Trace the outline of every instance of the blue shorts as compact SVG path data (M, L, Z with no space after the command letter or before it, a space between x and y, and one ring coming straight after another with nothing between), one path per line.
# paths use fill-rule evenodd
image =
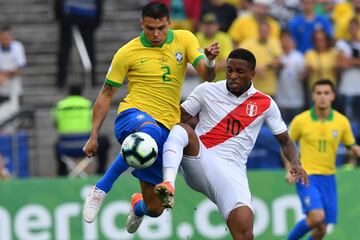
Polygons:
M303 211L306 215L310 211L316 209L323 209L325 213L325 223L337 223L337 197L336 180L335 175L310 175L309 178L310 183L308 188L304 185L300 183L296 184L297 191L301 201Z
M130 108L120 113L117 117L115 121L114 131L117 141L121 144L128 135L137 131L142 124L149 121L155 123L160 127L161 131L161 142L157 142L158 148L158 156L156 160L150 167L143 169L133 169L132 174L140 180L155 185L163 181L162 166L162 153L163 145L167 138L169 134L169 130L165 126L158 122L145 112L139 110L134 108Z

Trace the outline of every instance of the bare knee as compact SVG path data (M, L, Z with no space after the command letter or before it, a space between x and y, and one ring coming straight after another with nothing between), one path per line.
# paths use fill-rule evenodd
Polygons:
M253 240L254 238L254 234L253 236L252 230L246 230L248 231L243 231L240 233L236 234L232 234L232 236L233 240Z
M323 210L314 210L309 213L307 219L308 225L311 227L317 227L323 224L324 218L325 220L325 215Z
M235 209L230 212L227 223L231 233L233 239L236 240L252 240L254 239L253 230L253 215L252 210L248 207L246 206L242 206Z
M320 225L316 227L312 230L312 234L311 234L314 240L322 240L326 234L327 225L325 224L320 224Z

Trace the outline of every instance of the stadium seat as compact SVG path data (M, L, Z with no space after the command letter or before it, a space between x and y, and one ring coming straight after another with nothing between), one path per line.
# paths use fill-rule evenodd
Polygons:
M82 150L82 149L86 142L89 137L89 134L80 134L78 135L71 134L67 135L61 135L59 141L57 145L57 153L61 161L67 166L68 172L68 177L73 178L78 177L85 178L89 175L85 172L85 168L93 161L93 157L90 158L86 157Z

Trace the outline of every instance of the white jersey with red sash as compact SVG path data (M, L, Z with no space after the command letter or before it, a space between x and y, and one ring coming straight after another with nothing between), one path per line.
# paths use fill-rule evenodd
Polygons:
M209 151L223 159L234 161L240 166L245 167L249 153L251 152L263 123L266 121L272 133L276 135L286 131L287 127L282 119L279 109L273 99L257 90L252 86L245 93L238 97L229 92L226 87L226 80L214 83L203 83L196 88L182 105L187 112L193 116L199 115L200 120L195 130L200 139L203 144Z

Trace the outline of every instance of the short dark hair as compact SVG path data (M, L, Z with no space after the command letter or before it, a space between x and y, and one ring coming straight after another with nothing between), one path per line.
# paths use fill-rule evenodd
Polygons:
M330 86L332 91L335 92L335 86L333 82L328 79L322 79L317 81L313 84L312 88L312 92L316 91L315 90L315 87L319 85L328 85Z
M349 26L351 24L355 24L359 26L360 25L359 20L355 17L353 17L349 22Z
M312 41L314 44L317 33L318 34L324 34L326 42L327 48L331 48L331 47L333 43L333 41L331 37L324 29L320 28L320 29L314 31L312 35Z
M82 94L82 87L79 85L71 85L69 89L69 95L77 95L81 96Z
M248 62L251 68L251 70L255 70L256 64L256 59L253 53L246 49L242 48L239 48L234 50L229 54L227 59L233 58L234 59L240 59L244 60Z
M142 18L148 17L156 19L161 19L165 17L169 18L169 16L170 16L168 7L163 3L159 1L152 1L145 5L142 9Z
M289 36L292 37L292 36L291 32L287 29L282 29L280 35L281 38L285 36Z
M10 32L12 30L10 25L3 25L2 27L1 25L0 32Z

